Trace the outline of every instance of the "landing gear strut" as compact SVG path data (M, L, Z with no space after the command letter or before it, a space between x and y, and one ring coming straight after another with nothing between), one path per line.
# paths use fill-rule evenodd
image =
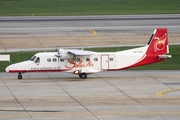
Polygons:
M19 72L18 74L18 78L19 80L22 79L22 73Z
M79 76L80 78L85 79L87 78L87 74L85 73L80 73Z

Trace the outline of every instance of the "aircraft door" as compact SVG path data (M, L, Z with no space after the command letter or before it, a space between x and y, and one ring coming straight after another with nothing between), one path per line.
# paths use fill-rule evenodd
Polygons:
M116 67L116 63L115 56L113 55L109 55L109 69L115 69Z
M109 69L109 55L105 54L103 55L101 55L101 69Z

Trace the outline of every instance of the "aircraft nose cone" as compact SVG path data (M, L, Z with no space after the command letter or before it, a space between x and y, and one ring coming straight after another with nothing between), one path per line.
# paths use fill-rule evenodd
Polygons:
M10 66L6 67L5 71L8 72L9 72L9 67Z

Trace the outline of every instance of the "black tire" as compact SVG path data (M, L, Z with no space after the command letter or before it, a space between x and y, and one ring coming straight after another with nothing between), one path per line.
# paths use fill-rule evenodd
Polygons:
M22 79L22 75L18 75L18 78L19 80Z
M85 73L81 73L79 76L80 78L85 79L87 78L87 74Z

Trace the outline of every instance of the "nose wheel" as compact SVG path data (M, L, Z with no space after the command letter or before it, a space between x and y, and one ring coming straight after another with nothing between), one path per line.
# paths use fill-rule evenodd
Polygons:
M86 73L83 73L79 74L79 77L83 79L86 79L87 78L87 74Z
M22 74L20 73L18 73L18 78L19 80L22 79Z

